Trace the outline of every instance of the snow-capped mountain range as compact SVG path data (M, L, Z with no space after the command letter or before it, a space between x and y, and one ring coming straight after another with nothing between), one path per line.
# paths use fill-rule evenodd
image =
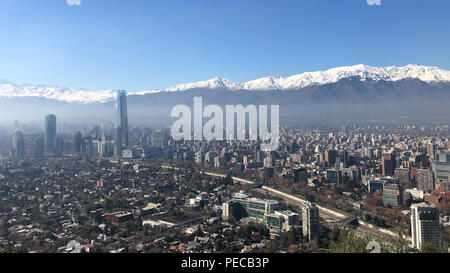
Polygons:
M242 83L238 83L225 79L219 77L204 81L193 83L180 84L163 90L156 90L136 92L128 92L129 95L143 95L152 93L167 92L176 92L194 89L211 89L236 91L240 90L255 91L273 91L296 90L315 85L321 85L335 83L344 78L359 77L361 81L397 81L405 79L418 79L427 83L440 82L450 82L450 71L430 66L408 65L401 67L389 66L391 67L373 67L365 65L355 65L334 68L324 71L308 72L288 77L274 76L262 78ZM39 97L72 103L100 103L110 101L115 99L115 91L111 90L92 91L86 90L74 90L62 87L35 85L18 85L8 81L0 81L0 97Z

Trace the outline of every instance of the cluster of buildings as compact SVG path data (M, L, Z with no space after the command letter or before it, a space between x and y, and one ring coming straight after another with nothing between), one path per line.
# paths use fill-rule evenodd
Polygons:
M214 170L252 178L259 183L280 187L285 190L313 196L318 200L350 213L367 214L385 219L392 225L398 225L398 219L405 221L406 217L396 217L397 222L391 220L392 216L408 211L412 225L414 211L414 222L421 220L419 204L424 203L436 210L438 230L448 227L450 195L450 142L448 125L423 126L419 125L387 125L357 124L340 126L330 125L318 125L295 128L280 127L280 145L276 151L264 152L260 150L261 141L173 141L167 129L154 129L138 126L129 126L125 91L117 91L115 124L109 127L104 125L81 129L66 125L57 135L56 116L48 115L45 119L44 133L25 134L19 130L15 131L9 155L13 158L28 159L48 157L55 158L79 156L90 159L138 162L150 162L158 160L188 164L200 170ZM237 194L226 202L221 202L223 220L234 218L256 220L268 226L274 234L287 230L291 227L300 225L298 214L278 208L279 202L272 200L257 199ZM303 208L301 225L305 236L313 238L318 233L318 210L313 204ZM210 197L199 194L183 201L190 208L197 208L207 204ZM366 201L381 198L380 208L374 208ZM426 227L423 232L417 223L413 237L428 233ZM147 223L164 223L168 219L146 219ZM95 182L99 188L105 187L103 180ZM132 170L137 174L142 170L138 167ZM117 216L110 216L110 221L114 222Z
M239 220L247 218L250 221L256 221L264 224L270 228L272 234L275 236L282 231L287 231L296 226L299 226L299 214L288 210L279 210L280 201L274 200L270 200L250 197L249 195L241 191L240 193L234 194L232 199L222 204L222 219L226 221L230 220L232 218ZM306 203L302 208L302 225L303 235L310 240L319 235L319 210L315 205L307 201Z
M34 143L34 148L32 152L32 156L36 158L41 158L46 154L57 157L62 157L64 152L64 143L63 138L57 137L56 130L56 115L50 114L45 117L45 131L44 136L35 136L32 138ZM15 131L13 138L13 144L10 153L17 158L22 158L26 157L26 142L24 134L22 131Z

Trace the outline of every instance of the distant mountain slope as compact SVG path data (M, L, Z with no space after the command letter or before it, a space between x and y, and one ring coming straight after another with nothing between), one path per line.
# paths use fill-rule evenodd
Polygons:
M287 78L280 78L276 81L266 78L242 84L238 84L218 78L208 81L192 84L181 85L162 91L128 93L128 110L131 123L166 124L172 120L170 114L173 106L179 104L192 105L194 96L203 96L203 104L217 104L223 106L227 104L259 105L278 104L282 121L352 121L408 119L414 121L439 122L450 122L450 84L447 71L432 67L407 66L402 68L373 68L365 66L354 66L325 71L313 76L303 74ZM49 113L57 114L59 120L89 122L114 121L114 91L93 92L85 91L74 91L62 88L26 87L22 93L19 87L5 87L0 84L0 122L12 122L13 120L41 122L44 116ZM309 79L308 85L304 80Z
M280 104L280 112L282 119L295 121L308 120L326 121L337 120L366 120L376 118L383 119L393 119L403 116L409 117L413 120L432 121L450 121L450 85L446 83L428 83L415 79L408 79L395 82L381 81L362 81L357 77L343 79L335 83L306 87L298 90L263 92L258 92L243 90L232 92L214 89L193 89L182 92L162 92L143 95L128 95L128 107L130 122L151 123L157 122L162 123L171 121L170 113L173 106L179 104L192 105L194 96L203 96L203 104L217 104L223 106L227 104L259 105L266 104ZM0 121L9 123L13 120L28 121L32 120L40 122L47 113L55 113L60 120L93 122L104 121L113 121L114 115L114 100L102 103L69 103L56 100L37 97L16 97L0 98Z
M326 85L339 82L344 79L352 79L356 78L363 82L395 82L410 79L416 79L429 84L440 83L450 83L450 71L444 70L436 67L412 65L400 67L373 67L365 65L350 66L333 68L325 71L309 72L289 77L273 76L259 79L242 83L237 83L226 79L216 78L201 82L181 84L162 90L158 90L135 92L129 92L129 95L145 95L149 94L195 90L248 91L256 92L265 91L302 91L306 88L310 87ZM92 103L97 102L101 103L114 100L115 96L115 92L111 90L94 91L84 90L72 90L64 87L33 85L18 85L12 82L6 81L0 81L0 97L12 98L13 97L39 97L72 103Z

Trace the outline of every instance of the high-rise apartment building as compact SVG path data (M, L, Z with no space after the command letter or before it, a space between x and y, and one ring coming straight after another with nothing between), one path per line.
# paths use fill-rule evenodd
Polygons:
M413 244L413 248L420 249L424 242L427 242L438 248L442 248L441 236L439 224L439 214L437 209L435 205L424 203L411 205L410 211L411 217L411 231Z
M433 173L431 170L427 169L421 169L417 170L417 181L418 189L426 192L434 190L434 184Z
M308 202L308 203L303 206L302 209L302 218L303 232L303 236L307 238L311 241L314 237L318 237L319 235L319 211L318 207L313 204Z
M400 185L405 186L403 185L407 185L410 181L410 169L408 168L397 168L394 173L394 177L398 178L399 180Z

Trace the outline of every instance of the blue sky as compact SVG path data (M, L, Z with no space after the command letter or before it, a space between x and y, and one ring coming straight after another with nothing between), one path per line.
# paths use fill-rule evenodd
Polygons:
M81 6L70 6L63 0L0 0L0 79L8 79L17 83L24 83L65 86L70 88L105 89L123 89L134 91L164 88L180 83L204 80L218 76L240 82L273 75L289 76L307 71L321 70L343 65L364 64L378 66L416 64L437 66L450 70L450 0L381 0L381 6L369 6L365 0L194 0L81 0Z

